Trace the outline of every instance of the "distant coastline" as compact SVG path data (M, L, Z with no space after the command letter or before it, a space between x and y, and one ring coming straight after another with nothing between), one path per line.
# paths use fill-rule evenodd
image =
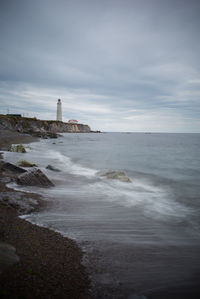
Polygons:
M84 124L76 123L77 124L71 123L67 123L59 121L49 120L39 120L35 118L27 118L19 116L9 115L0 115L0 130L4 130L6 129L12 131L16 131L16 132L28 134L35 137L40 137L44 138L53 137L51 138L57 137L56 133L84 133L101 132L99 131L92 131L88 125Z

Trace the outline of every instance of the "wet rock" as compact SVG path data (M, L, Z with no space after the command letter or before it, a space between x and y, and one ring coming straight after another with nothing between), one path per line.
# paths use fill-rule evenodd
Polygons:
M19 192L7 191L9 192L0 192L0 202L12 200L19 200L21 197L21 193Z
M0 242L0 273L7 268L19 262L19 258L16 254L16 249L12 246L6 243Z
M6 191L8 192L0 192L0 203L4 205L4 206L11 207L15 208L18 212L20 214L28 213L32 211L37 205L38 204L37 200L26 196L24 196L24 194L20 192Z
M99 173L100 175L101 176L105 176L109 179L117 179L123 182L131 182L130 178L126 175L124 171L109 171L102 173L103 172Z
M11 182L11 178L9 177L4 177L0 179L1 182L5 184L7 184Z
M16 173L22 173L26 172L26 170L11 163L10 163L6 162L8 163L3 163L2 167L0 167L4 170L8 170Z
M46 133L45 132L37 131L31 131L30 133L33 137L37 137L45 139L47 139Z
M99 130L95 130L97 131L91 131L91 133L101 133L101 131Z
M58 135L56 133L52 132L48 132L47 135L49 138L58 138Z
M11 146L12 147L8 150L12 152L26 153L26 151L23 145L21 144L17 145Z
M27 172L20 175L17 179L17 183L21 185L30 186L46 187L50 187L54 186L53 184L48 178L40 169L35 169L35 168L32 170Z
M60 170L56 168L51 165L49 165L45 168L50 170L52 171L59 172L60 172Z
M37 165L26 160L22 160L18 162L18 165L24 167L37 167Z
M39 137L44 139L53 138L58 138L58 134L53 132L45 131L33 131L35 132L31 132L31 135L35 137Z

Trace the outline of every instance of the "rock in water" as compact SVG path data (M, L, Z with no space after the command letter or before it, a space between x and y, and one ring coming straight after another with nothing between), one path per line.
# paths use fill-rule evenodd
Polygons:
M0 192L0 205L2 204L10 208L11 207L15 209L16 209L19 214L26 214L31 212L36 207L38 203L37 200L28 196L24 196L24 193L20 192L7 191L5 192Z
M51 165L49 165L45 168L50 170L52 171L59 172L60 172L60 170L56 168Z
M105 176L109 179L117 179L123 182L131 182L130 178L126 175L124 171L106 171L108 172L100 173L101 176Z
M13 152L26 153L26 151L23 145L21 144L13 146L12 145L9 151Z
M37 165L26 160L20 160L18 163L19 166L26 167L37 167Z
M17 179L17 183L21 185L31 186L46 187L51 187L55 185L48 179L48 177L39 169L35 169L35 168L32 170L27 172L20 175Z

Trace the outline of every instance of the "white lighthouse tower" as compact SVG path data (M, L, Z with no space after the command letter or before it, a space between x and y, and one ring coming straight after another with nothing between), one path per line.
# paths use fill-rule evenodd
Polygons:
M62 121L62 112L61 101L62 100L58 99L57 106L57 121Z

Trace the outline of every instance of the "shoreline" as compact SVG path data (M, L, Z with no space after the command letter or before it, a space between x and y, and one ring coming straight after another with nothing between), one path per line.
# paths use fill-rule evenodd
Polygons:
M21 214L15 204L9 202L10 198L8 198L7 203L0 201L0 242L8 244L12 246L16 249L16 254L19 258L19 262L1 271L0 268L0 298L39 298L43 299L58 298L75 298L79 299L90 298L89 294L90 282L84 266L82 264L83 253L75 241L65 237L58 233L48 229L32 224L25 220L18 217ZM43 209L46 205L39 194L29 194L11 189L6 186L6 179L10 174L0 171L0 194L8 196L15 194L37 201L37 205L34 204L32 209L29 213ZM12 143L31 143L39 139L6 130L0 130L0 150L7 150Z
M146 247L141 244L133 243L128 246L122 246L117 242L110 247L105 244L95 243L95 237L92 241L92 245L86 242L86 246L79 247L76 242L55 232L50 229L31 224L25 220L17 218L15 207L2 207L0 202L0 240L14 246L17 250L16 254L20 257L20 263L16 264L9 268L0 275L0 298L39 298L43 299L58 298L124 298L173 299L200 298L199 277L199 260L198 258L199 244L192 246L192 244L187 245L171 244L167 242L151 245ZM5 182L1 180L6 178L5 173L2 178L0 173L0 185L1 193L10 192L18 194L24 192L13 190L7 187ZM132 265L130 269L121 268L113 263L121 258ZM49 203L38 198L39 204L37 209L48 209ZM25 193L27 199L36 196L41 197L35 194ZM87 243L91 249L93 250L87 250ZM123 280L124 272L127 280ZM111 281L107 280L111 273ZM17 137L18 143L22 140ZM81 247L85 253L84 257ZM35 141L30 138L30 142ZM27 135L22 137L26 139ZM157 281L158 277L161 281ZM19 290L17 294L15 290Z

